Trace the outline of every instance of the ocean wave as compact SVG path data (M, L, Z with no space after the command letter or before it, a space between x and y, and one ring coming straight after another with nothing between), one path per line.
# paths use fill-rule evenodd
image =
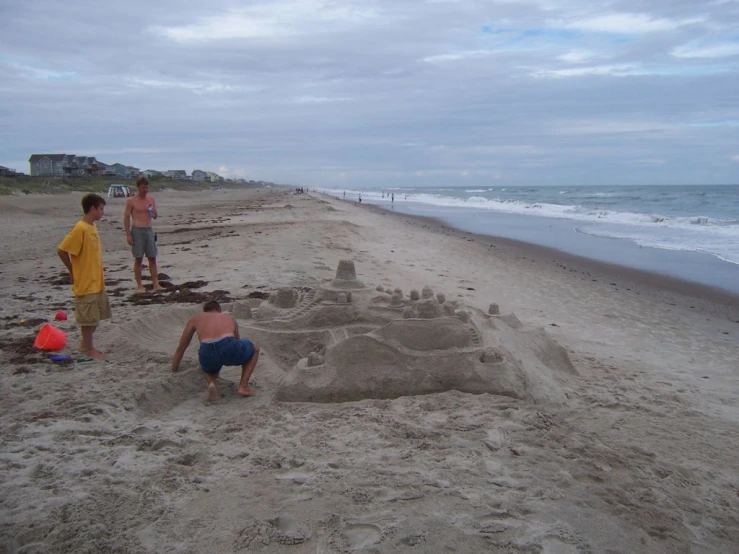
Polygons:
M454 198L449 196L421 193L412 195L413 201L439 207L481 209L506 213L531 215L550 218L605 222L639 226L655 226L689 228L702 228L707 227L718 228L739 238L739 225L736 220L713 218L697 214L692 216L672 216L603 209L594 209L581 205L559 204L496 198L492 199L475 195L464 198Z
M455 189L454 192L472 195L465 197L456 197L442 194L450 189L436 189L432 192L417 192L406 189L408 200L437 207L479 209L505 213L529 215L548 218L567 219L586 222L591 221L650 227L670 227L694 229L720 228L725 232L739 238L739 220L711 217L700 214L681 216L672 216L656 213L641 213L575 204L561 204L505 198L490 198L473 193L487 193L486 189ZM367 200L382 199L380 191L361 191ZM358 190L347 191L347 193L357 195ZM327 192L340 193L332 190ZM387 189L396 191L401 189Z
M665 250L697 252L710 255L729 263L739 265L739 243L734 236L727 236L717 232L702 234L692 233L687 230L671 229L660 229L654 230L650 233L645 230L622 228L597 226L589 227L575 227L575 231L582 234L598 237L627 240L641 246Z
M702 252L735 264L739 264L739 218L729 218L711 217L699 212L692 215L669 215L657 213L643 213L610 209L606 206L589 206L577 203L580 199L573 195L569 197L571 204L550 203L541 201L505 198L489 198L483 189L454 190L458 196L450 196L442 189L409 191L407 200L432 207L484 211L568 220L576 222L578 232L591 235L632 241L642 246L664 249ZM381 194L364 191L367 201L381 201ZM558 194L555 198L564 198Z

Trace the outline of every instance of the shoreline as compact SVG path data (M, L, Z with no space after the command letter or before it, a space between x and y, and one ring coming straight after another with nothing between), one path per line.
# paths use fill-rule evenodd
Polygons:
M435 217L402 213L371 204L361 204L352 200L351 204L379 213L424 224L433 232L453 235L459 238L473 237L481 243L493 243L497 248L496 253L505 255L511 258L529 258L541 263L560 267L565 264L569 269L598 278L598 281L621 281L617 286L633 288L642 287L649 295L660 296L674 294L696 302L709 302L733 311L734 319L729 318L732 322L739 323L739 295L721 288L657 273L606 262L569 253L562 250L515 239L466 231L454 227Z
M464 231L495 237L507 238L552 248L577 256L706 285L739 296L739 251L736 240L738 213L734 200L736 189L729 187L721 192L712 187L681 192L674 187L647 187L631 194L622 187L566 187L558 192L550 187L535 186L530 189L518 187L466 190L462 187L409 189L407 198L397 190L395 202L381 197L378 191L368 190L363 202L407 214L433 217ZM356 201L350 194L347 199Z

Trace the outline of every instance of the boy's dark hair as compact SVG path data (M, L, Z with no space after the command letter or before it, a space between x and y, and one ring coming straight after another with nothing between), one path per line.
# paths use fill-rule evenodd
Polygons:
M206 312L215 312L213 311L219 312L221 311L221 307L219 303L215 300L211 300L211 301L206 302L203 307L203 311Z
M143 175L141 175L136 181L136 186L138 187L144 185L148 185L149 181L147 177Z
M82 198L81 204L83 209L83 213L86 214L93 208L96 208L102 205L106 205L106 200L97 194L89 193Z

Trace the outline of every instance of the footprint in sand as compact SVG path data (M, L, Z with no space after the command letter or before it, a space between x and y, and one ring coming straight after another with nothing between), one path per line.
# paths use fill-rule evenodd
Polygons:
M277 475L276 478L281 481L290 481L297 484L305 484L311 479L312 475L308 473L304 472L293 471L290 471Z
M505 521L505 520L516 519L506 510L494 510L478 518L478 522L480 526L480 531L487 534L494 534L501 533L507 530L511 527L511 523Z
M510 441L507 432L501 429L486 429L487 438L482 440L484 445L490 450L494 452L510 444Z
M565 525L562 525L549 530L540 540L541 554L576 554L592 551L591 547L585 539L577 532Z
M288 546L298 545L310 540L312 533L289 516L281 515L273 519L262 521L255 521L241 531L235 541L235 546L238 550L261 547L277 544Z
M344 537L347 541L351 551L356 551L364 549L381 542L382 538L382 532L380 528L373 524L349 524L343 532Z

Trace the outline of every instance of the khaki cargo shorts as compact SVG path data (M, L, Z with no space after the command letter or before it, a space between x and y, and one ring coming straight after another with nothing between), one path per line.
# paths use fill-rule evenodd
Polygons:
M107 294L104 289L102 292L79 296L74 297L75 313L76 323L81 326L95 326L102 320L111 318L111 310Z

